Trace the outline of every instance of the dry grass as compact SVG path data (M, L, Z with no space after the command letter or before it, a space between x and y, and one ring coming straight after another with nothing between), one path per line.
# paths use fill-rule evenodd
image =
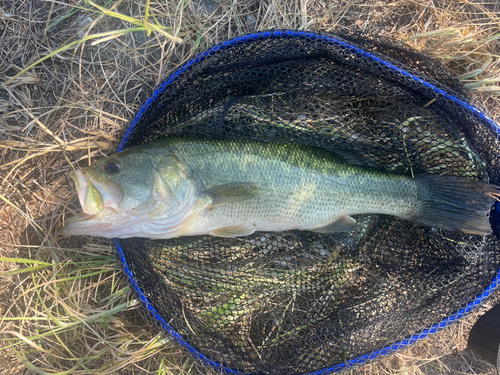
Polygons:
M133 296L115 261L110 241L85 237L78 243L58 236L55 231L63 216L79 209L66 174L73 168L82 167L114 151L125 127L141 104L168 73L197 53L216 43L251 31L272 28L286 28L325 31L342 29L357 30L402 40L442 62L468 86L496 120L500 122L500 6L493 0L489 3L460 0L371 1L348 0L220 0L216 3L204 0L180 0L176 1L100 0L97 5L86 1L0 0L0 226L0 298L0 373L118 373L205 374L208 370L182 352L152 324ZM494 374L494 369L465 349L468 332L481 310L441 334L375 364L356 369L353 373L408 374ZM23 70L43 58L43 62L20 74ZM4 258L17 258L16 262Z

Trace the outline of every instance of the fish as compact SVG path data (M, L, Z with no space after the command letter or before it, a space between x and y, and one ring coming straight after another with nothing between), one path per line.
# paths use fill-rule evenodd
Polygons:
M182 137L167 137L127 149L79 170L73 171L68 174L75 182L82 213L67 219L60 231L64 235L86 235L114 238L143 237L153 239L166 239L184 236L208 235L231 238L249 235L257 231L271 231L306 230L325 234L358 230L363 226L352 216L364 214L391 215L426 227L484 236L492 234L488 216L494 202L500 198L498 186L457 176L422 174L415 177L348 164L333 152L318 147L247 140L225 140Z

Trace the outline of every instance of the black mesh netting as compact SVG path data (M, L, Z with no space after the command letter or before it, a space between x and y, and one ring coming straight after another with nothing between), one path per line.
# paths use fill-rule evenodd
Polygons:
M365 230L326 235L309 232L258 233L233 239L210 237L187 237L169 240L128 239L119 241L126 269L140 295L164 327L172 327L181 343L221 366L247 373L296 374L353 365L352 359L390 345L422 332L460 310L459 318L474 306L473 302L495 280L500 264L500 244L495 235L484 237L428 228L386 215L367 215L356 218L366 224ZM340 35L321 36L304 33L269 32L238 39L209 50L179 70L155 92L133 122L122 146L128 147L166 136L197 135L213 138L249 139L315 145L343 154L352 163L405 174L442 173L500 183L498 136L495 126L480 110L460 84L438 64L406 47L378 39Z

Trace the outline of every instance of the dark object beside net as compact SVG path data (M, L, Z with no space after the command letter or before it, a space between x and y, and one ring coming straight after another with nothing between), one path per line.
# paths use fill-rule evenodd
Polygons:
M121 249L137 285L158 314L195 350L224 367L247 373L297 374L331 368L338 364L354 364L350 360L420 332L465 307L490 285L500 266L500 243L495 235L485 237L436 230L384 215L357 216L367 227L361 231L322 236L311 232L257 233L243 238L229 239L210 237L154 241L142 239L120 240ZM128 147L166 136L200 135L206 137L261 140L320 146L338 153L351 163L412 175L425 173L457 175L498 184L500 180L496 131L486 117L477 115L477 105L459 83L436 63L406 47L375 39L341 35L332 36L339 44L316 37L272 34L273 37L251 38L214 53L192 65L153 97L134 122L122 146ZM347 46L345 42L381 58L380 63Z

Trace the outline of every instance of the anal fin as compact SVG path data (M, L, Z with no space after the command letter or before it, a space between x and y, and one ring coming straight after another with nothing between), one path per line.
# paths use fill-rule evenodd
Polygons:
M216 229L209 232L209 234L214 236L221 237L232 238L236 237L249 235L255 232L255 227L250 224L245 223L236 226L226 227Z
M325 233L344 232L361 229L363 225L356 222L356 220L350 216L346 215L339 218L333 222L321 227L311 229L312 231L320 233Z

